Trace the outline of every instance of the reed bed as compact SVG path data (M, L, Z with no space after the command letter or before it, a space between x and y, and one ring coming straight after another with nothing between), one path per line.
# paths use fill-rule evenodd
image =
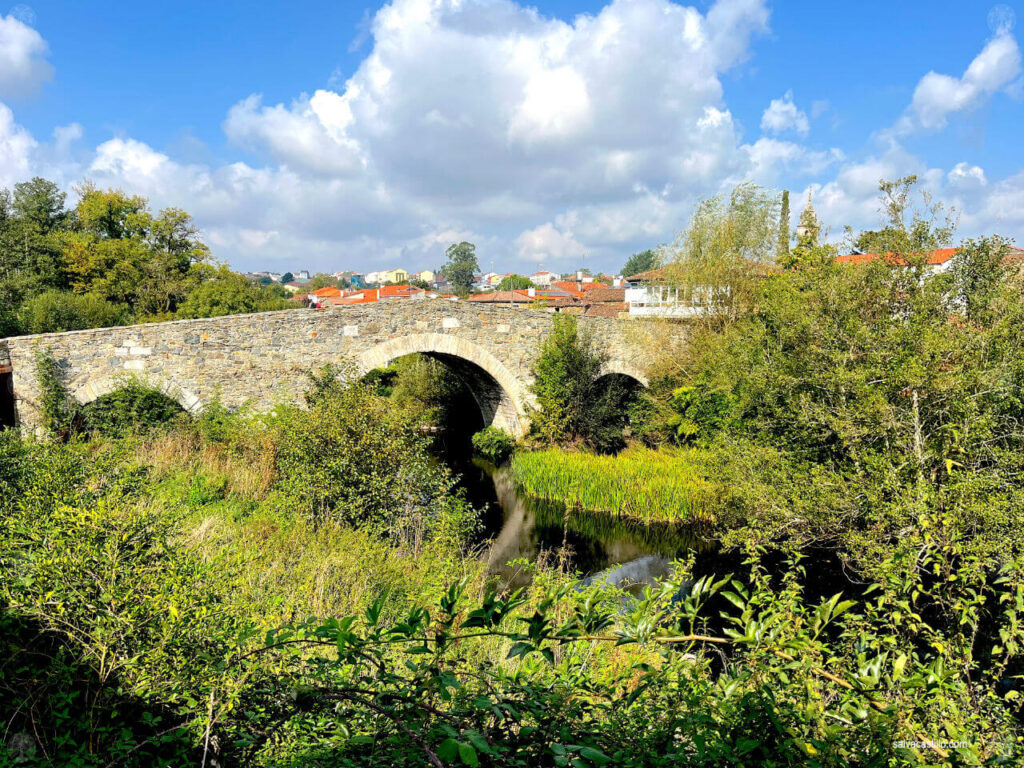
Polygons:
M656 450L634 447L613 456L600 456L582 452L557 449L518 453L513 457L512 468L516 481L526 494L542 499L563 503L570 509L607 513L649 524L656 523L708 525L715 521L711 485L704 477L705 455L697 449Z

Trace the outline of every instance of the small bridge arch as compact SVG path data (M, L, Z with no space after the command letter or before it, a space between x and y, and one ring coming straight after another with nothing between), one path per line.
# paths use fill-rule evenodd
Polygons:
M131 375L119 374L96 380L91 380L73 390L74 399L81 405L87 405L101 397L134 382L146 386L152 387L181 405L187 412L195 414L202 410L203 404L196 395L171 378L154 375Z
M495 356L474 342L448 334L428 333L410 335L392 339L362 352L358 357L357 368L362 375L376 368L385 367L398 358L411 354L425 354L443 361L464 381L478 405L485 425L493 425L517 437L525 434L527 423L526 405L529 394L519 379Z

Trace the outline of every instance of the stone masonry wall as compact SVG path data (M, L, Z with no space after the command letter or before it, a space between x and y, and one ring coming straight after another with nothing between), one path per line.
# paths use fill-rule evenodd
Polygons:
M327 364L349 364L364 372L410 352L425 352L462 362L486 419L517 435L524 430L531 378L530 369L541 341L552 327L553 314L529 308L484 306L443 300L424 300L349 306L323 311L303 309L0 339L10 357L19 423L25 428L35 428L40 420L34 358L38 346L48 346L67 365L70 390L84 404L116 388L131 375L160 389L194 412L215 398L231 408L247 403L263 411L282 401L295 401L306 387L306 372ZM609 372L625 373L643 381L643 355L626 331L629 321L579 317L610 354Z

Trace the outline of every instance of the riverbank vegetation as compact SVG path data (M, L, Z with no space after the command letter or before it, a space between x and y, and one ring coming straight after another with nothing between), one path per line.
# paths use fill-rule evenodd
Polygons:
M870 600L804 598L809 580L797 556L776 577L769 574L756 550L736 578L701 579L681 593L688 567L623 613L618 593L602 586L579 590L558 574L539 572L529 592L503 597L485 589L479 561L466 558L450 535L396 536L394 527L354 527L337 515L313 515L281 474L260 419L227 417L208 425L194 422L151 437L59 444L2 436L2 638L5 661L0 708L11 733L4 747L23 764L130 765L178 764L305 765L618 765L633 766L806 764L822 755L837 763L869 765L917 760L922 748L894 746L897 740L962 741L965 746L940 750L968 762L1013 756L1018 750L1013 701L1003 684L1017 659L1019 600L988 606L977 598L998 587L930 576L947 558L938 542L913 551L925 568L877 582ZM968 678L958 671L974 658L985 663ZM964 626L974 639L969 648L958 642ZM907 553L902 549L889 556L892 567Z
M714 523L717 504L702 470L707 458L695 449L653 450L636 445L616 455L597 455L586 452L555 449L518 452L512 459L512 469L517 481L528 495L543 499L562 502L572 509L606 513L647 523L665 523L695 525Z

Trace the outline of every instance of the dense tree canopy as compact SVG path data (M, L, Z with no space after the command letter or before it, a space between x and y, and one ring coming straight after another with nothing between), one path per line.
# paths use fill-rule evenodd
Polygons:
M114 189L103 190L88 181L76 188L77 202L68 210L64 192L52 181L36 178L15 185L13 191L0 190L0 335L68 330L106 325L166 319L176 316L203 316L204 306L222 312L234 307L276 308L285 306L275 285L256 291L240 285L241 275L232 276L232 289L225 282L228 270L210 265L210 253L189 213L171 207L152 214L145 198ZM218 282L180 312L190 294L210 280ZM221 294L221 300L210 300L213 294Z
M524 276L516 274L510 274L502 278L496 289L501 291L518 290L522 290L534 287L534 283L528 278Z
M661 260L657 251L652 249L648 249L643 251L633 254L626 262L622 269L621 274L626 277L655 269L661 266Z

